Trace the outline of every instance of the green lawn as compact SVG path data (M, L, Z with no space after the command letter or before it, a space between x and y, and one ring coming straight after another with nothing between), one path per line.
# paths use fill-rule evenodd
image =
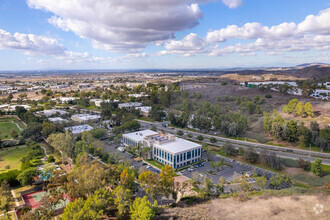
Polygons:
M25 156L27 152L27 147L24 145L20 145L22 146L17 146L8 148L4 148L1 152L0 150L0 173L3 172L7 172L5 171L16 169L20 169L21 165L21 163L20 159ZM11 167L8 169L4 168L8 165Z
M146 162L160 169L166 165L164 165L154 160L151 160L145 159Z
M17 127L19 126L22 129L26 128L25 127L22 122L19 121L15 118L0 118L0 139L10 139L12 138L10 134L11 130L14 129L19 135L21 132L21 130ZM15 124L18 124L18 126L17 125Z

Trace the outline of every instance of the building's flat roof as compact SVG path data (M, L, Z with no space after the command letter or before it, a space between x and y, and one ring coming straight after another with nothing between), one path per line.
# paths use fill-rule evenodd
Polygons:
M52 117L47 119L52 122L59 122L68 121L65 119L63 119L59 117Z
M122 103L117 105L121 108L122 107L138 107L142 106L142 103L132 102L128 103Z
M82 120L87 120L98 119L102 117L98 115L83 114L75 114L77 115L72 115L72 117L74 117L78 118Z
M160 148L174 154L184 151L191 150L201 146L201 145L184 139L176 137L174 141L171 141L159 144L155 144L156 148Z
M142 112L150 112L152 107L150 106L143 106L135 108L138 109Z
M93 127L87 124L83 124L85 125L79 125L70 127L66 127L63 129L67 130L71 130L72 134L77 134L81 133L85 131L89 131L93 129Z
M137 142L139 142L143 140L146 136L158 134L158 133L148 129L149 130L146 130L138 131L124 134L122 135L128 138Z

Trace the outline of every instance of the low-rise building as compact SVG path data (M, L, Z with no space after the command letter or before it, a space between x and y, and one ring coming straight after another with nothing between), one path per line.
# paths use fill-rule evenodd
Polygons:
M68 120L58 117L52 117L48 118L49 121L53 123L61 123L68 122Z
M149 117L151 109L151 107L149 106L141 106L143 107L138 107L135 109L139 109L142 115L147 116L145 117Z
M112 101L110 100L95 99L90 99L90 102L95 104L95 106L100 107L101 107L101 103L106 102L104 103L109 103Z
M132 102L128 103L122 103L118 104L118 108L123 108L130 109L140 107L142 106L142 103Z
M145 137L143 146L147 146L151 148L152 154L153 159L161 163L169 165L174 168L177 168L188 165L192 163L196 162L201 159L202 153L202 146L199 144L180 138L167 134L158 134L153 136Z
M199 144L180 138L174 136L169 134L160 134L156 132L149 130L142 130L144 131L130 132L132 133L123 134L122 141L122 146L127 146L138 147L136 146L148 147L152 150L150 152L152 158L160 163L167 164L175 168L181 167L196 162L201 159L202 155L202 146Z
M77 135L85 131L88 131L93 130L93 127L87 124L83 124L85 125L80 125L68 127L66 127L63 129L71 131L73 135Z
M73 121L82 122L87 122L96 121L100 119L102 117L98 115L82 114L75 114L77 115L72 115L71 118Z
M48 110L44 110L36 113L41 114L47 116L45 117L50 117L56 115L64 115L68 112L62 110L50 109Z

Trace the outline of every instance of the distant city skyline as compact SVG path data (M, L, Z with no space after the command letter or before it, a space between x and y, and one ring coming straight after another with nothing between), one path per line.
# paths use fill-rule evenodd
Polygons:
M271 66L290 66L305 63L330 63L330 0L311 1L307 0L278 0L274 1L256 0L142 0L42 0L1 0L0 5L0 71L7 70L81 69L200 69Z

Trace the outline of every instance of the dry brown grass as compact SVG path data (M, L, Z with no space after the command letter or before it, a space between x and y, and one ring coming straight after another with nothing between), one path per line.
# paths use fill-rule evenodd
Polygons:
M165 210L159 219L187 219L228 220L252 219L256 220L273 219L325 219L330 219L330 199L324 195L322 196L308 196L276 197L268 197L268 199L263 199L260 197L254 197L248 201L242 202L234 198L213 200L209 203L201 204L185 208L174 208ZM316 204L323 204L323 212L317 215L313 209Z

